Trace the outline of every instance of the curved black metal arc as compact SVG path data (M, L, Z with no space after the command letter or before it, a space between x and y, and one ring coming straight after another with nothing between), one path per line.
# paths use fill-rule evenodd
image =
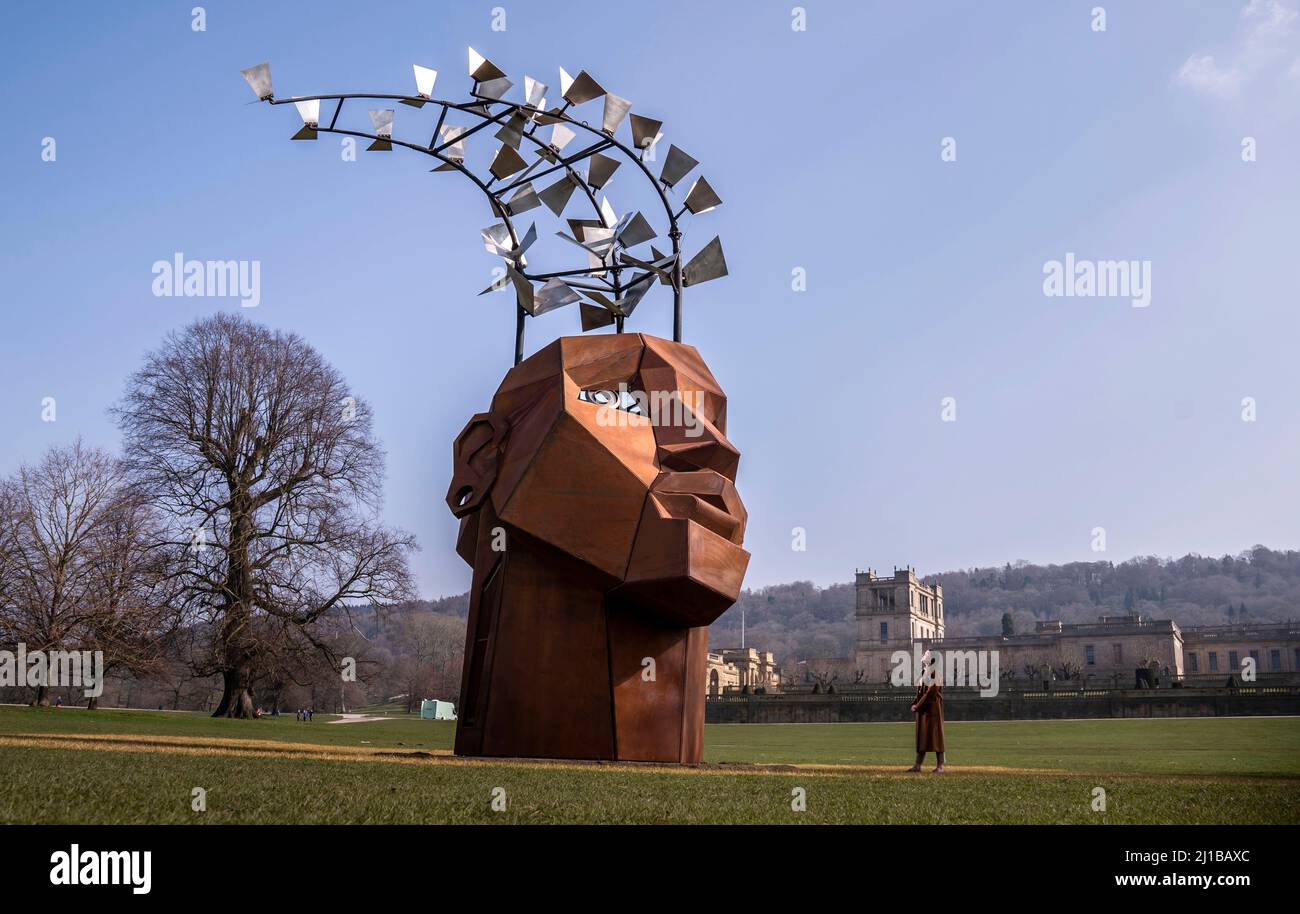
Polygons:
M517 186L517 182L495 192L462 164L439 155L442 150L517 111L543 115L583 130L600 139L603 143L586 148L584 157L611 147L617 148L636 165L656 190L667 218L674 262L672 276L674 303L673 340L679 342L682 338L682 305L684 282L679 222L663 186L647 167L639 154L612 135L568 114L569 103L558 109L549 112L527 104L501 99L478 98L471 102L459 103L408 95L365 93L339 93L266 100L273 105L312 100L339 100L339 106L334 115L335 122L345 99L391 100L439 105L442 110L439 125L449 109L470 113L483 120L455 139L437 147L421 147L408 142L385 138L389 142L437 157L471 179L492 201L494 212L499 213L506 225L514 246L518 247L519 242L505 202L498 196ZM598 217L600 209L590 185L568 163L564 163L565 172L584 192ZM520 306L516 334L516 365L522 358L522 342L525 311ZM533 142L540 150L552 148L534 136L535 128L521 132L521 137ZM332 121L330 128L316 128L323 131L380 139L377 135L335 129ZM612 288L617 292L620 288L619 275L624 266L617 265L599 270L612 272L614 277ZM489 114L492 105L502 105L502 110L494 116ZM534 179L559 169L552 167L529 179ZM616 330L623 332L621 319Z
M480 117L483 121L455 138L437 146L431 144L428 149L404 142L399 144L434 156L494 123L499 125L506 116L517 111L538 112L534 107L504 100L487 100L465 103L453 103L443 100L426 99L416 96L362 93L342 93L310 96L296 96L285 99L268 99L270 104L275 105L314 100L338 100L340 104L336 110L329 132L339 132L333 128L344 100L352 99L403 101L437 105L443 110L438 122L440 127L446 111L454 109ZM575 181L575 186L580 187L591 204L596 215L600 215L600 207L590 186L567 162L562 162L566 174ZM528 139L540 150L550 150L550 146L537 138L530 132L522 132L520 137ZM586 156L616 143L602 133L605 143L583 151ZM493 104L503 105L502 111L492 116L486 111ZM502 194L520 185L523 181L516 181L495 193ZM524 180L530 180L556 171L559 167L553 167ZM577 126L586 127L585 123L577 121L562 115L562 119ZM504 210L504 201L494 197L494 201ZM574 156L569 161L579 161L584 156ZM486 185L476 182L490 193Z
M567 102L563 109L553 112L540 112L549 117L556 117L606 140L611 145L622 151L627 158L633 161L655 188L659 196L669 223L669 236L674 257L673 280L674 304L674 342L682 342L682 318L683 278L680 240L681 236L677 216L674 212L664 189L647 167L639 155L611 134L569 116L566 112L568 107ZM502 103L530 111L538 111L535 107L509 102Z
M337 105L328 128L317 126L316 131L385 141L429 155L449 165L472 181L489 199L493 213L500 216L507 228L513 248L519 246L519 237L505 201L500 196L505 190L494 191L461 162L444 156L442 152L492 124L498 124L521 107L502 101L502 110L493 116L490 112L490 105L478 102L459 104L417 97L364 93L342 93L313 96L298 96L287 99L267 99L273 105L312 100L337 100ZM449 110L458 110L480 117L482 122L444 143L434 146L438 133L437 126L428 148L402 140L335 127L344 102L348 99L414 101L440 106L438 128L442 125ZM514 364L522 361L527 312L517 301ZM570 166L565 165L566 174L584 191L596 215L600 217L600 208L590 187ZM540 149L549 150L549 145L529 134L523 134ZM526 271L520 270L527 279ZM617 291L617 280L613 287Z
M489 199L494 209L498 210L510 236L513 248L519 247L519 238L510 215L498 206L496 198L488 187L461 162L412 143L396 139L343 128L326 127L318 127L317 132L331 133L375 140L381 140L429 155L449 165L470 179ZM517 312L514 354L514 365L522 362L525 327L524 319L525 311L517 302Z

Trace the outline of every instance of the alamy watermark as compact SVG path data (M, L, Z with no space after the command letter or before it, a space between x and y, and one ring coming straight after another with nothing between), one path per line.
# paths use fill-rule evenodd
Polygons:
M154 278L151 288L156 297L234 297L239 299L241 307L250 308L257 307L261 302L260 279L261 264L259 260L247 260L203 261L192 259L187 260L182 252L175 252L171 261L163 260L155 261L152 267Z
M999 692L1000 673L999 652L995 650L945 651L932 650L928 652L933 660L935 669L941 672L939 684L955 686L978 685L980 697L995 697ZM902 650L896 651L891 655L891 684L895 687L915 685L925 667L922 647L914 643L912 654Z
M1072 252L1067 252L1064 261L1054 260L1046 261L1043 266L1044 279L1042 288L1046 297L1114 297L1129 298L1134 308L1147 308L1151 301L1151 260L1109 260L1097 261L1077 259Z
M0 650L0 687L82 687L86 698L97 698L102 695L104 686L104 659L102 651L28 651L25 643L19 642L16 651Z
M602 389L581 391L578 399L598 405L597 424L603 427L651 426L660 427L682 427L685 436L691 438L700 437L705 431L699 416L704 409L705 395L703 391L631 391L624 381L616 390Z
M68 851L56 851L50 856L51 869L49 878L52 885L115 885L130 886L134 895L150 894L152 851L105 851L81 850L79 844L71 844Z

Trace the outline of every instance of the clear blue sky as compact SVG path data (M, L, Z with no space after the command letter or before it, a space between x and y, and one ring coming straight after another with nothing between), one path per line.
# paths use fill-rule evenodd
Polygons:
M491 221L475 192L408 152L341 162L337 139L290 144L296 113L256 105L238 70L270 59L279 96L324 91L410 91L412 63L439 68L439 96L466 93L465 47L472 44L517 79L586 68L695 156L726 203L688 233L688 250L722 233L732 276L689 291L686 330L730 395L730 435L742 450L740 490L749 508L750 587L796 579L846 581L855 567L913 564L921 573L1011 560L1062 561L1300 546L1300 369L1297 356L1300 46L1296 0L1205 2L807 3L807 31L791 30L791 2L499 3L207 3L206 32L191 32L191 3L6 3L0 15L0 171L4 176L0 261L6 299L0 343L0 472L77 436L115 450L119 436L106 412L144 352L194 317L239 306L231 300L153 297L151 264L173 256L261 261L262 303L249 317L303 334L372 402L389 456L386 519L419 535L418 582L427 597L464 590L470 573L452 550L455 525L444 504L452 438L488 398L509 363L513 316L504 298L476 298L497 260L482 250L477 230ZM1142 310L1119 298L1046 298L1042 265L1065 257L1151 261L1152 303ZM667 335L670 300L660 287L640 307L631 328ZM532 323L529 349L578 327L569 308ZM40 421L45 396L57 397L57 422ZM956 398L957 422L941 422L942 398ZM1255 137L1258 161L1242 162L1242 137ZM1257 422L1241 421L1242 398L1256 398ZM807 292L791 291L793 268L807 270ZM57 161L41 161L42 138L56 139ZM941 161L942 138L956 139L957 161ZM791 549L792 528L806 528L807 551ZM1106 528L1107 553L1091 551L1096 526ZM1105 5L1106 31L1093 31L1092 7ZM506 32L490 29L496 5L506 7Z

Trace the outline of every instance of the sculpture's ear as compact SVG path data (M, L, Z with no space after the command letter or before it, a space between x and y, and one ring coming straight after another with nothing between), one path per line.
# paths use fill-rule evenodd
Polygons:
M496 479L500 457L508 429L508 423L503 416L490 412L475 415L456 439L453 446L453 475L446 499L449 507L456 517L461 518L477 510L485 499Z

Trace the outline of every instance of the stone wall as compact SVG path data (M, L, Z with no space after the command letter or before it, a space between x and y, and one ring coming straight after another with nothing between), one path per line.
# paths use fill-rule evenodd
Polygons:
M994 697L981 698L976 690L944 690L946 721L987 720L1300 715L1300 686L1256 686L1237 689L1213 688L1138 690L1121 689L1074 690L1041 692L1005 691ZM705 705L707 723L774 723L912 721L910 706L914 694L909 688L820 695L801 693L710 698Z

